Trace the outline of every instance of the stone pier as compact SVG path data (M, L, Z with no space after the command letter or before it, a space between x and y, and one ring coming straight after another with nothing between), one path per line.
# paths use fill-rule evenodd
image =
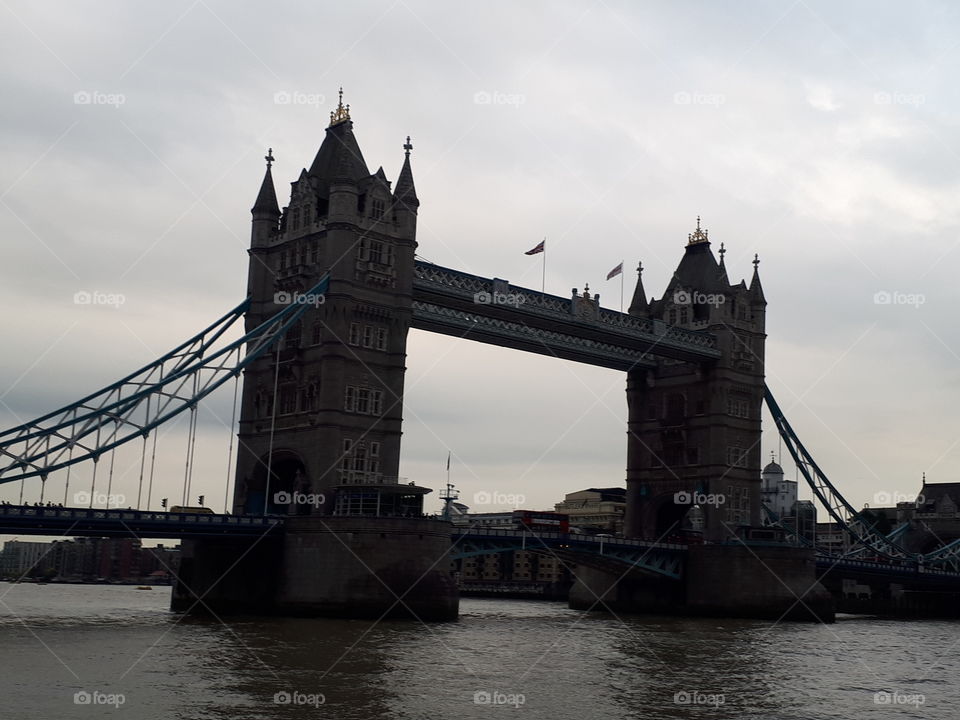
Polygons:
M369 618L392 617L439 621L457 619L459 598L448 558L451 543L449 523L432 519L319 516L288 517L284 533L255 540L246 538L200 539L183 541L180 578L174 587L171 606L174 611L226 614L234 613Z

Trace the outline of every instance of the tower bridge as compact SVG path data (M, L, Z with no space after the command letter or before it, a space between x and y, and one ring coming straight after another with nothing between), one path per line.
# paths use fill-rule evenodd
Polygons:
M85 461L112 479L112 454L121 444L141 442L140 480L152 475L148 449L159 426L186 412L194 434L197 404L231 380L236 394L237 449L232 513L204 521L130 509L131 516L0 511L0 523L24 533L78 527L82 532L163 531L184 539L181 577L174 593L173 607L303 614L408 615L443 620L457 615L457 591L448 567L451 554L497 550L528 539L470 532L454 535L449 522L423 516L423 498L431 489L399 479L407 334L413 328L623 371L627 384L626 538L607 542L557 537L541 541L543 547L578 566L573 604L692 612L778 617L800 605L802 616L832 619L831 597L817 581L817 562L811 549L749 539L761 522L760 462L761 410L765 396L780 431L816 495L862 547L900 563L917 557L853 519L854 512L795 436L764 384L766 301L755 256L750 281L730 279L722 242L716 254L701 222L687 237L678 266L660 297L647 297L639 269L628 313L604 309L586 287L563 298L416 259L418 207L408 137L396 184L367 166L342 97L313 161L292 181L288 204L280 208L272 174L272 149L253 207L246 300L172 352L101 391L0 435L0 483L48 480ZM704 545L684 547L663 544L694 505L676 498L703 497ZM954 573L956 547L924 555ZM223 338L242 316L245 334L231 343ZM184 498L189 497L192 450L188 450Z

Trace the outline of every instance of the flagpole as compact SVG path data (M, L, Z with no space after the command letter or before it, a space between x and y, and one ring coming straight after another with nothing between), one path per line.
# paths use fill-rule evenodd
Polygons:
M623 273L622 269L623 261L621 261L621 270L620 274L621 280L620 308L620 312L623 313L623 302L624 284Z
M545 295L545 269L546 251L546 247L545 243L546 239L546 235L544 238L543 260L542 263L542 288L541 292Z

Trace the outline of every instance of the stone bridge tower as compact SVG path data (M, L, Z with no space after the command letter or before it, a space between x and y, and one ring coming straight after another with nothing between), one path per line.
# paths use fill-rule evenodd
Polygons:
M729 538L741 525L760 525L761 408L764 386L765 301L755 259L753 276L749 286L743 281L732 285L728 279L722 243L717 261L698 217L696 230L689 235L685 253L660 300L647 300L640 277L628 313L688 329L714 333L723 356L714 362L694 363L658 358L656 368L630 370L627 381L628 439L626 535L660 540L679 534L685 529L702 527L705 537L713 542Z
M235 512L260 513L265 510L282 514L419 515L426 489L398 482L406 340L411 320L411 298L418 204L410 163L411 145L407 137L405 158L394 189L381 167L371 175L354 134L348 106L341 99L312 164L291 185L289 205L279 210L271 172L272 153L267 156L267 170L253 209L248 289L252 303L245 320L249 331L291 302L305 302L309 307L299 323L288 331L282 343L249 367L244 374L234 506ZM328 270L332 274L328 290L321 299L303 296Z

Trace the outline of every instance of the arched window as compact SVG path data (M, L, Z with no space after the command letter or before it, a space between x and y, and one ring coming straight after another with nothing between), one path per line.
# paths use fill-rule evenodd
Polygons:
M686 407L685 396L681 393L671 393L666 397L665 420L670 424L681 424L686 415Z

